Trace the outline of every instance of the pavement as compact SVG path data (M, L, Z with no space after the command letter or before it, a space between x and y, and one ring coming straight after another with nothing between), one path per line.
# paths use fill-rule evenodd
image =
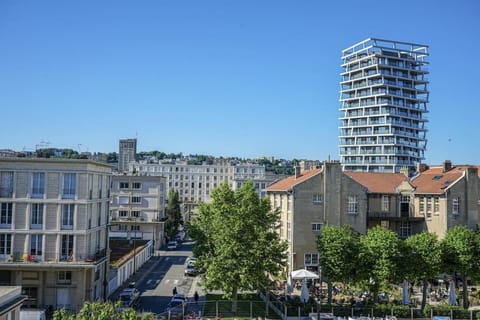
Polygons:
M132 275L120 286L109 296L108 300L113 301L113 302L117 301L120 294L123 290L129 286L129 283L134 282L136 283L136 286L144 280L147 275L153 270L157 263L161 258L159 255L154 255L147 261Z

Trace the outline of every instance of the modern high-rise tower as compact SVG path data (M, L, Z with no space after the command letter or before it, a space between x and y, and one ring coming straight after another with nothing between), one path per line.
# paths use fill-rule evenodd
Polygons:
M427 68L428 46L403 42L369 38L342 51L342 68L340 88L340 111L344 114L340 117L339 150L341 163L344 170L353 171L388 172L397 172L406 167L411 171L415 170L416 164L423 160L427 140L424 114L427 113L428 91Z
M134 162L136 159L137 144L137 140L136 138L134 139L121 139L119 142L118 168L119 173L120 172L127 172L128 170L128 166L130 162Z

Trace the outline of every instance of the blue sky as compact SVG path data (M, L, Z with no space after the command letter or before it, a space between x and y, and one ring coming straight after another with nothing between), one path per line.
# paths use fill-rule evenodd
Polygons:
M480 51L480 1L302 1L263 0L129 1L39 1L5 0L0 2L0 104L2 119L0 127L0 149L31 150L42 141L49 141L51 146L103 152L118 151L119 138L138 137L138 149L243 157L273 156L281 158L338 159L339 80L341 50L368 37L375 37L430 45L430 101L429 105L426 162L435 165L448 158L457 164L480 164L479 132L480 104L477 98L480 70L477 56Z

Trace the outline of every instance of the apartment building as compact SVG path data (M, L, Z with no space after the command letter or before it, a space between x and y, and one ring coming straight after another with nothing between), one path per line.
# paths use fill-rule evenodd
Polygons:
M137 146L137 138L133 139L123 139L119 140L119 144L118 165L118 170L120 173L128 171L129 165L130 162L134 162L136 160Z
M226 181L234 191L239 188L248 180L253 180L257 192L260 196L263 195L263 190L271 182L265 174L265 167L260 165L252 164L235 164L227 162L223 162L215 164L203 164L199 165L189 164L185 161L179 161L163 163L149 163L145 161L130 163L129 172L138 175L161 176L166 178L167 195L170 189L178 191L180 201L187 205L192 204L197 204L210 201L210 192Z
M26 300L25 296L21 295L21 286L0 286L0 320L11 320L20 319L20 310L22 303Z
M474 230L478 230L480 221L480 189L479 166L453 166L451 161L445 161L442 166L437 166L429 168L423 167L421 171L410 181L415 188L415 195L414 204L415 215L424 218L425 229L438 235L441 240L444 236L448 229L458 225L464 225Z
M405 165L413 173L417 164L423 159L427 141L426 136L425 116L427 112L428 92L427 66L428 46L419 44L369 38L342 51L342 69L340 87L340 106L339 149L340 161L345 171L390 172L398 173Z
M367 230L378 225L394 231L402 240L413 234L421 232L425 229L424 222L426 220L415 212L414 195L414 187L410 184L409 179L405 173L382 173L360 172L351 172L345 171L344 173L364 187L367 197Z
M164 223L167 219L165 214L166 192L166 178L159 176L117 175L112 176L112 199L110 209L111 225L109 234L110 238L123 239L130 239L153 240L154 248L157 249L164 243Z
M24 305L33 308L52 306L57 309L63 307L76 311L85 301L106 298L106 276L108 269L109 254L107 232L110 192L111 167L107 164L86 160L79 160L32 158L0 158L0 285L22 286L22 292L28 297Z
M295 175L281 180L267 187L266 191L273 208L280 211L280 238L288 242L288 271L305 268L311 271L318 272L319 255L316 246L316 239L323 225L335 225L340 226L346 224L350 225L359 232L364 233L366 229L366 211L367 203L364 187L342 173L340 162L324 162L320 168L302 171L298 166L295 171Z

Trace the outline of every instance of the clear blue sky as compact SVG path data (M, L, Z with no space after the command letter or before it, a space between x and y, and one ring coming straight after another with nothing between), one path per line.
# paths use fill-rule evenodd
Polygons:
M77 1L2 0L0 4L0 148L32 149L42 141L49 141L51 146L103 152L118 151L118 139L139 136L138 149L243 157L272 156L284 158L338 159L339 80L341 50L368 37L375 37L430 45L430 101L429 105L426 162L435 165L449 158L455 163L480 164L479 130L480 118L479 88L480 62L480 1L300 1L264 0Z

